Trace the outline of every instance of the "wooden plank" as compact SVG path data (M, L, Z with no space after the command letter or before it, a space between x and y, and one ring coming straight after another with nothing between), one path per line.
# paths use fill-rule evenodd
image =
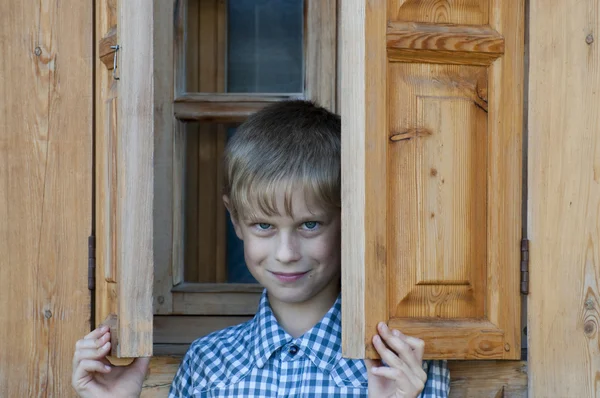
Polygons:
M452 25L442 24L430 24L406 22L389 22L387 30L387 40L388 56L390 60L397 61L418 63L422 62L452 64L489 65L504 53L504 38L496 31L487 26Z
M156 1L149 5L141 0L118 3L118 38L121 44L119 68L119 123L118 162L119 166L118 207L118 219L119 252L117 269L118 319L118 345L112 348L112 355L119 357L152 356L152 298L154 278L154 229L153 220L154 198L154 164L155 134L159 134L160 130L155 130L155 95L160 96L158 80L160 75L155 73L156 63L160 58L154 51L155 29L154 12L159 10Z
M156 398L168 396L171 384L182 360L181 356L164 356L156 357L151 358L149 370L143 383L142 390L140 397L143 398Z
M230 315L240 316L249 315L255 315L261 295L259 292L251 293L253 292L222 292L209 292L205 293L195 292L173 292L173 313L184 315L221 315L225 316Z
M41 8L39 1L24 0L17 2L0 2L0 44L3 60L0 64L0 334L0 397L73 396L71 385L71 371L74 342L90 330L90 293L87 289L87 239L91 230L92 191L93 93L93 2L72 1L44 3Z
M201 283L183 283L173 288L172 291L175 292L202 293L213 293L211 292L220 293L262 293L264 288L261 285L253 283Z
M337 70L337 0L322 1L318 0L308 0L306 4L305 59L305 94L306 98L314 101L326 108L335 112L336 108Z
M199 151L200 139L199 135L200 129L198 123L186 123L184 127L185 131L185 157L184 215L184 235L179 238L184 240L184 263L185 281L198 281L199 277L198 271L199 253L198 241L199 213L200 209L198 205L200 189L199 180L200 162ZM200 92L200 12L201 2L182 0L187 3L185 19L186 39L181 48L185 48L184 64L181 68L185 71L185 91Z
M267 95L263 94L249 95L225 94L214 94L186 93L178 96L175 100L175 115L177 119L184 121L198 121L220 123L241 123L249 116L273 102L299 98L295 94Z
M487 307L487 318L505 332L504 340L510 351L506 351L503 359L520 359L521 351L521 337L520 252L522 209L522 196L523 88L524 80L523 60L524 48L524 22L525 0L520 0L510 3L500 0L493 0L490 4L490 26L505 37L505 54L489 68L489 76L487 84L477 91L485 97L489 97L488 122L488 157L489 161L487 186L488 194L488 208L487 255L488 267L486 283L492 288L487 291L486 303L498 303Z
M454 397L509 398L527 398L527 363L524 361L449 361L449 366L451 377L451 383L450 398Z
M115 181L115 177L111 172L116 170L116 165L109 165L112 160L113 149L116 150L116 141L110 141L112 133L119 134L107 123L113 123L117 121L115 109L117 105L118 89L110 71L104 66L101 60L97 57L96 62L95 86L96 104L94 111L95 116L95 194L96 272L96 284L95 323L97 325L103 322L109 314L117 312L117 288L115 283L108 283L107 279L114 280L116 273L116 243L113 239L116 235L115 223L116 219L116 205L107 199L116 197L111 179ZM104 0L95 2L96 28L96 37L103 37L117 22L115 0ZM97 52L100 55L99 42L96 42Z
M489 20L490 6L488 1L468 0L455 0L450 3L446 0L388 0L388 16L390 21L407 21L427 23L441 23L471 25L483 25L487 24Z
M373 356L374 349L370 340L377 323L388 318L386 306L379 305L387 300L386 249L386 194L366 195L367 192L386 192L387 113L386 76L386 0L370 0L365 2L342 2L341 13L342 56L341 63L349 67L342 74L341 102L342 128L344 135L342 139L342 242L342 288L348 294L342 294L342 352L345 357L365 358L365 345L369 356ZM370 266L367 274L365 264Z
M252 319L252 316L182 316L171 315L167 316L154 316L154 344L190 344L195 340L216 331L232 326L240 324Z
M600 250L600 97L600 67L598 27L600 23L600 0L551 2L532 0L530 4L530 38L528 142L529 149L528 176L528 230L530 242L530 294L528 298L528 345L530 376L529 397L585 397L600 396Z
M154 72L155 89L154 94L154 152L153 156L154 190L153 231L154 267L153 312L158 313L163 313L171 311L172 305L172 298L170 292L173 282L172 268L174 239L173 234L174 212L173 208L174 175L174 130L176 121L173 116L174 81L173 48L174 35L173 24L174 5L172 1L159 1L155 3L154 20Z

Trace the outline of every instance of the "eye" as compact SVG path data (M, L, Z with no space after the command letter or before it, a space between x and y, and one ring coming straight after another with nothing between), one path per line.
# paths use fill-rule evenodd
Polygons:
M267 230L271 228L271 224L265 223L259 223L257 224L256 224L259 230Z
M304 229L309 230L314 230L318 228L320 224L319 222L313 221L309 221L304 223L303 222Z

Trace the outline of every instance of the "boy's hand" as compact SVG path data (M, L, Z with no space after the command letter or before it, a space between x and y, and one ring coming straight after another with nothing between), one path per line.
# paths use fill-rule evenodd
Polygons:
M375 397L415 398L422 392L428 377L422 367L422 361L424 350L424 344L422 340L404 335L396 330L391 331L382 321L378 326L378 334L373 337L373 344L382 359L389 367L381 366L381 360L365 360L368 371L368 395Z
M72 385L79 396L83 398L108 397L139 397L142 388L142 384L148 368L150 358L138 358L130 365L126 367L112 367L106 357L110 350L110 336L109 327L101 326L77 342L73 362Z

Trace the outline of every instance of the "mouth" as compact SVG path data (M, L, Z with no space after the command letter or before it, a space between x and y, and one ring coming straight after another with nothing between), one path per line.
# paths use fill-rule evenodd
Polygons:
M276 278L282 282L291 283L289 282L294 282L300 279L307 274L308 274L309 270L305 272L291 273L287 273L271 272Z

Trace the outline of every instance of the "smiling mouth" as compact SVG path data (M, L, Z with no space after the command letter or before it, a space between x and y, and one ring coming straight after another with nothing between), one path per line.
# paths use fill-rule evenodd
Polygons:
M307 272L291 273L285 273L271 272L277 279L283 282L292 282L296 281L300 279L310 271L305 271Z

